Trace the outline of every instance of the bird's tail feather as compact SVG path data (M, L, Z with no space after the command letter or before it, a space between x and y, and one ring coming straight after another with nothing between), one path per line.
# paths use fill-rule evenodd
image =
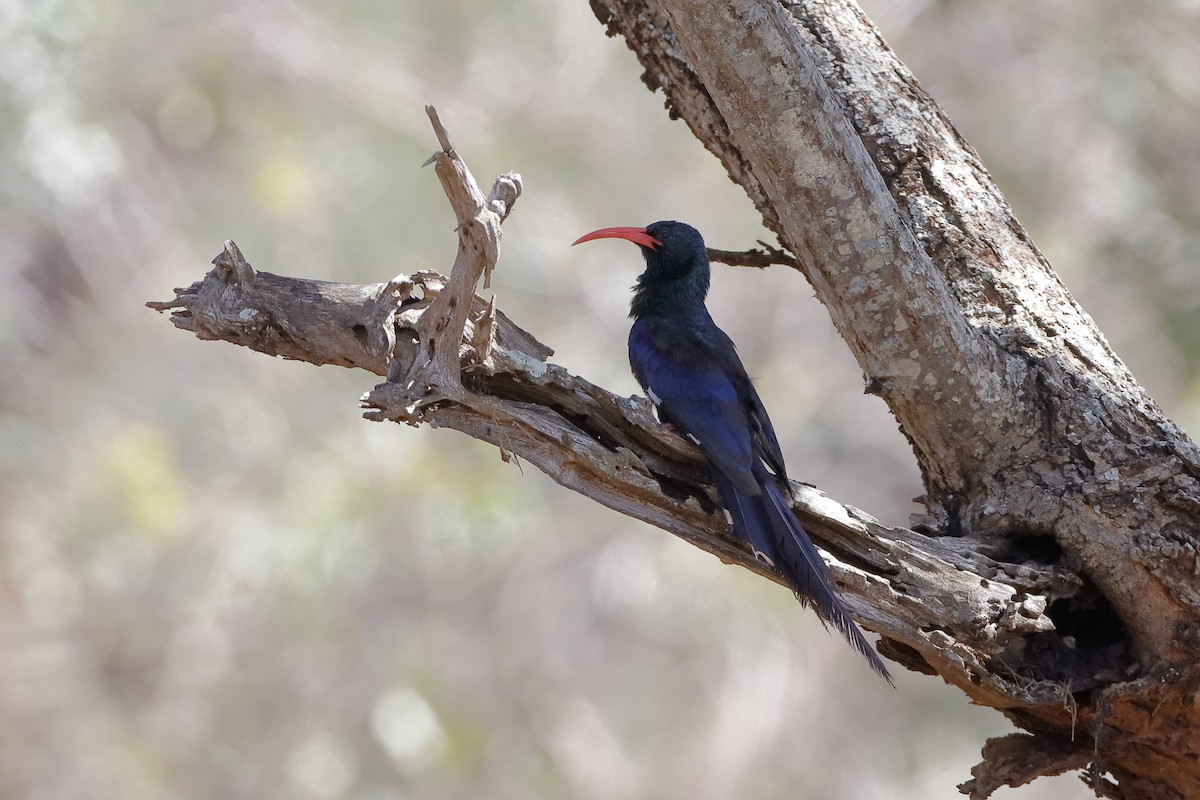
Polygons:
M748 542L760 560L765 560L781 572L801 602L812 607L823 621L832 623L881 676L891 682L891 677L882 661L851 618L832 586L827 566L792 511L784 490L774 477L765 473L757 476L762 492L757 496L751 496L736 487L725 475L714 475L721 502L729 512L734 530Z
M881 659L865 638L832 587L827 567L808 535L795 516L781 486L773 479L761 481L769 508L767 516L779 541L785 572L801 600L814 608L822 618L832 623L868 661L874 670L891 683L891 677Z

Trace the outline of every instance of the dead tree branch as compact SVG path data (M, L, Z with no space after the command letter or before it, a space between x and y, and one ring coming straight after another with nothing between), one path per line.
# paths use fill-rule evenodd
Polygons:
M565 486L621 512L665 529L727 561L775 578L727 534L725 522L715 509L701 456L685 439L659 428L643 398L620 398L544 360L552 352L474 293L475 282L495 264L500 222L516 197L517 176L502 176L486 202L442 131L439 177L459 218L460 250L449 280L427 271L369 286L351 286L288 278L254 271L231 241L204 279L151 308L171 312L173 323L206 339L222 339L286 358L361 368L391 378L363 397L368 417L457 429L537 466ZM1052 630L1044 608L1079 588L1070 571L1000 563L984 555L914 531L889 528L807 486L797 486L797 511L817 540L835 557L832 570L858 620L888 638L883 649L894 659L997 698L1010 689L985 664L1014 637ZM1062 701L1058 685L1036 686L1026 681L1027 701L1056 707Z
M776 265L783 265L796 269L800 268L799 261L789 253L760 240L757 243L760 248L741 251L731 251L708 248L707 254L711 262L723 263L732 266L742 266L760 269Z

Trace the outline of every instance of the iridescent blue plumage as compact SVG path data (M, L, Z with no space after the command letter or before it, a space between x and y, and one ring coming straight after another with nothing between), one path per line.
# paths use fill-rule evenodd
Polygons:
M705 306L710 270L703 239L695 229L680 222L662 221L644 228L607 228L582 237L579 242L608 237L623 238L639 244L647 265L635 288L630 315L635 319L629 335L629 358L633 373L656 407L660 418L693 440L709 460L720 503L729 513L734 532L751 547L757 557L780 572L802 602L814 608L823 620L833 623L882 676L891 680L885 667L849 616L830 583L827 567L791 509L791 494L780 446L766 411L729 337L717 327Z

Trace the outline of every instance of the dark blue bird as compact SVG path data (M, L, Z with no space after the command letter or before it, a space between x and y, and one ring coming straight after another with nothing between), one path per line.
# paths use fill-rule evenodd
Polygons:
M717 327L704 304L710 281L710 268L703 239L697 230L678 221L659 221L644 228L622 227L599 229L578 239L575 244L602 238L621 238L639 245L647 267L638 280L631 305L632 326L628 343L632 372L656 408L660 421L692 439L712 464L712 477L721 505L728 511L734 532L749 545L757 559L781 572L801 602L812 607L824 621L834 624L881 675L891 681L887 669L858 629L831 585L827 567L791 509L791 494L781 450L769 417L729 337Z

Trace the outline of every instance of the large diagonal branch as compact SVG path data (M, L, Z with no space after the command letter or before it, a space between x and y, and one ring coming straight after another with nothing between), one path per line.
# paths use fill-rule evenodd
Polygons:
M1148 664L1190 659L1195 650L1178 632L1196 625L1200 610L1190 559L1167 557L1148 531L1193 529L1198 522L1200 455L1184 433L1155 407L1034 247L973 152L853 3L847 0L781 4L772 0L742 0L716 4L695 0L592 0L601 18L627 38L647 68L647 82L666 91L672 109L716 153L762 212L766 223L795 255L876 392L887 402L911 442L925 477L931 522L943 531L1046 536L1081 558L1080 566L1115 605ZM1153 493L1162 512L1151 527L1127 497Z
M764 222L794 254L863 370L869 390L884 398L910 441L925 478L928 528L958 537L963 547L989 547L1009 560L1028 553L1045 563L1070 564L1094 587L1049 612L1058 626L1062 663L1110 654L1119 664L1111 690L1082 692L1069 680L1080 714L1098 712L1107 721L1096 729L1097 761L1117 775L1131 798L1175 770L1173 791L1200 794L1196 736L1181 745L1175 734L1196 722L1172 716L1167 709L1186 707L1187 685L1178 685L1159 713L1121 718L1107 698L1123 703L1159 687L1158 683L1121 684L1116 675L1137 668L1173 681L1200 655L1200 599L1195 570L1200 522L1200 458L1195 444L1154 405L1036 249L975 154L852 0L729 0L590 0L601 22L625 38L644 66L646 85L665 92L669 107L720 160L763 215ZM972 791L1021 779L983 775ZM1018 722L1048 735L1051 731L1012 711ZM1151 723L1138 732L1133 719Z

